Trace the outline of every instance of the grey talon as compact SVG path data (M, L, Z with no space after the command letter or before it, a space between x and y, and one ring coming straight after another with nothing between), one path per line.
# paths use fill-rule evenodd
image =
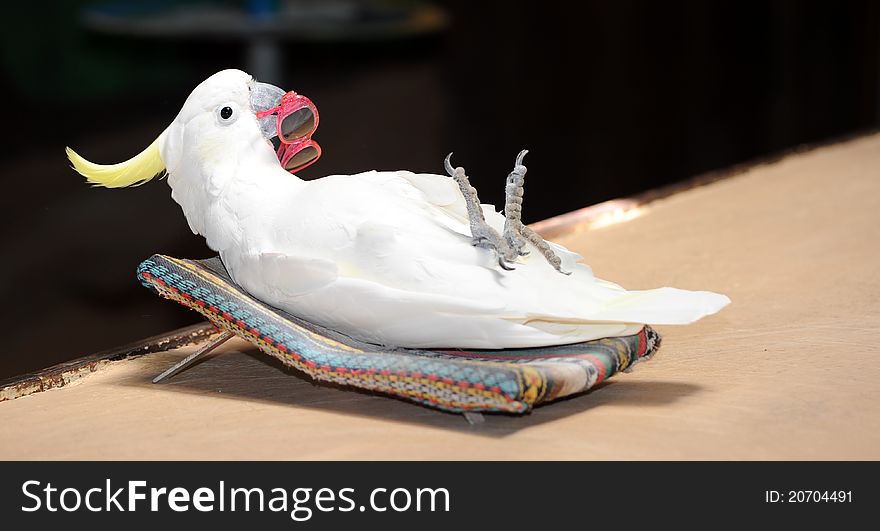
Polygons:
M444 167L447 172L450 176L454 176L454 169L451 163L451 157L453 153L454 152L450 152L444 160Z
M499 258L498 262L501 268L508 271L515 270L515 268L507 265L502 257L499 256Z

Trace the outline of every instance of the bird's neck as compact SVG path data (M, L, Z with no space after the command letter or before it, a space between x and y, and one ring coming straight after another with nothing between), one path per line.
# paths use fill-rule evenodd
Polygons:
M290 205L295 195L307 183L281 168L274 156L269 160L243 160L233 166L201 167L196 171L172 173L169 177L173 198L181 207L192 231L204 237L209 247L223 256L229 253L246 253L252 248L257 249L262 246L259 240L272 232L268 226L273 216L269 214L274 208L284 204Z

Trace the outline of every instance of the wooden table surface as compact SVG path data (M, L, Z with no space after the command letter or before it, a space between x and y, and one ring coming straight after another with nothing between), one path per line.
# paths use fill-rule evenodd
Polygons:
M880 459L880 350L875 339L880 316L880 134L802 153L589 222L569 224L554 239L583 254L599 276L635 289L665 285L720 291L734 302L720 313L691 326L657 328L665 338L658 357L629 374L622 374L586 394L538 408L527 416L487 415L485 424L470 426L460 416L438 412L393 399L314 384L235 339L221 353L162 385L151 385L150 378L193 350L192 346L90 365L78 378L62 387L29 394L7 386L0 402L0 459L659 459Z

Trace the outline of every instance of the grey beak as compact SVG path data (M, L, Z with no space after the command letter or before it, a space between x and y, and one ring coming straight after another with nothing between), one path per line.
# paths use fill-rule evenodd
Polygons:
M282 89L270 84L253 81L251 87L250 103L252 109L255 113L269 109L280 105L282 97L286 92ZM276 122L276 117L272 115L257 120L264 138L271 139L277 135Z

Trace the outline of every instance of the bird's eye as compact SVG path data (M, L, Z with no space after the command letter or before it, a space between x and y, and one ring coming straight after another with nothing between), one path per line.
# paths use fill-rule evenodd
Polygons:
M220 111L220 116L223 120L227 120L231 118L233 114L233 111L231 107L227 106L224 106Z

